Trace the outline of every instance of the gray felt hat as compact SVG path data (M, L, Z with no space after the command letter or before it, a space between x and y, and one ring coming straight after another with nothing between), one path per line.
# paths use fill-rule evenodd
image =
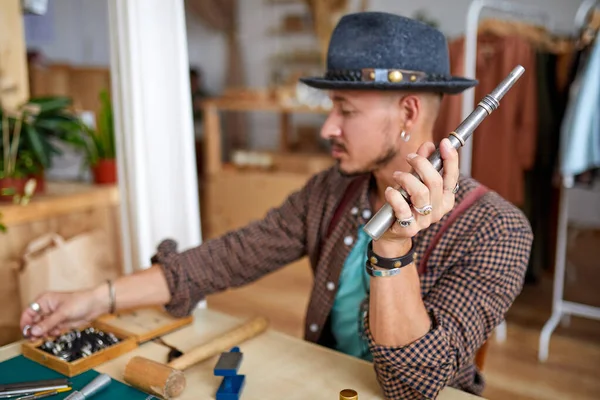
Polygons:
M477 85L478 81L451 75L447 39L440 31L422 22L394 14L379 12L362 12L344 15L331 34L327 57L327 70L325 76L300 78L301 82L318 89L359 89L428 91L455 94Z

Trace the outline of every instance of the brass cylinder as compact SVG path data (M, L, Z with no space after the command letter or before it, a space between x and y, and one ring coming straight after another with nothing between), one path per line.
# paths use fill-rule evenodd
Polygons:
M358 395L356 391L351 389L345 389L341 391L340 394L339 400L358 400Z

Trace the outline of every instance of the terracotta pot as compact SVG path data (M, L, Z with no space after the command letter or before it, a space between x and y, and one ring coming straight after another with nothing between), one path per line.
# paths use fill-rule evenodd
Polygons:
M117 176L116 159L102 159L92 168L92 172L94 177L94 182L97 184L113 184L117 182Z
M29 179L37 179L36 187L34 191L34 195L42 193L45 189L45 181L42 173L41 175L19 178L0 178L0 202L12 202L15 193L21 195L24 193L25 186ZM14 189L14 193L9 195L2 195L4 189Z

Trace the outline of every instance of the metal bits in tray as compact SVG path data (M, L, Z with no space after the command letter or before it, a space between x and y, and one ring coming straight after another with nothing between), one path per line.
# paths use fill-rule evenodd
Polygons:
M39 346L40 349L61 359L68 362L72 362L82 358L87 357L99 351L116 344L120 341L113 333L106 333L94 327L89 327L82 330L75 329L63 334L52 341L46 341Z

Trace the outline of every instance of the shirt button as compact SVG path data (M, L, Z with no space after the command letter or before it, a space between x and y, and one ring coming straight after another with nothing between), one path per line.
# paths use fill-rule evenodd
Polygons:
M332 282L328 282L326 286L329 291L333 291L335 288L335 284Z
M352 236L346 236L344 239L344 243L348 246L350 246L352 244L354 239L353 240Z
M358 207L353 207L351 210L351 214L353 215L357 215L359 210L358 211Z
M364 209L362 213L362 217L365 219L369 219L371 216L372 215L370 210L368 209Z
M312 333L313 331L313 333L318 331L318 325L316 324L311 324L309 328Z

